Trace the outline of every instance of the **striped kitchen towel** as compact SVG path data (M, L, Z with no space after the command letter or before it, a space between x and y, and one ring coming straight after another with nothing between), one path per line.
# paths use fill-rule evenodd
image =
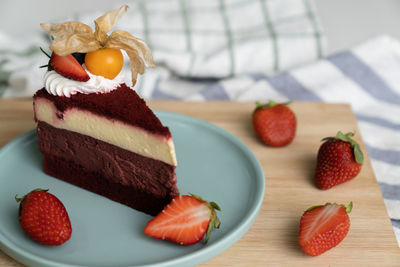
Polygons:
M198 101L215 100L256 101L265 101L271 99L284 102L289 101L318 101L330 103L349 103L356 115L362 136L365 143L390 217L400 247L400 74L400 42L386 36L381 36L370 40L350 50L341 52L307 65L273 76L258 74L239 75L232 78L217 80L205 80L177 79L166 74L165 70L151 70L137 86L137 90L146 98L159 99L178 99Z

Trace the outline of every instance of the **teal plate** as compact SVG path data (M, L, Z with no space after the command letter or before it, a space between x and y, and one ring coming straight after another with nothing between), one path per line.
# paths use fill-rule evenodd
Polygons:
M182 246L169 242L147 237L143 232L145 225L152 217L42 173L41 157L37 144L37 137L35 131L28 132L12 141L0 150L0 249L22 263L32 266L105 266L193 266L208 260L230 247L244 235L255 221L263 201L265 186L263 171L257 159L247 146L234 136L222 129L204 121L178 114L158 111L157 114L163 123L169 127L173 136L179 165L176 170L181 194L197 194L208 200L217 202L223 211L218 212L221 222L221 228L214 231L207 245L200 243L190 246ZM47 247L36 243L24 234L18 223L18 205L14 199L15 194L21 196L35 188L47 188L63 202L69 214L73 231L69 241L59 247Z

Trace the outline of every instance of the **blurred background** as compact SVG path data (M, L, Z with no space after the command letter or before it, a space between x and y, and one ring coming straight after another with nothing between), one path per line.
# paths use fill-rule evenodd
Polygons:
M400 1L396 0L316 0L314 1L320 21L325 33L328 42L327 49L328 54L341 50L350 48L350 47L376 35L387 34L400 39ZM75 14L91 12L94 10L107 10L118 6L123 3L128 3L131 1L123 1L91 0L87 1L73 0L66 1L52 0L37 0L33 1L27 0L18 1L10 0L2 0L0 3L0 30L15 35L22 35L40 30L39 23L48 22L61 22L66 18L71 17Z

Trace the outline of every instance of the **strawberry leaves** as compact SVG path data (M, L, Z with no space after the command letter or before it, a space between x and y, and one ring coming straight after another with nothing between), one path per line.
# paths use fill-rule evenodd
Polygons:
M358 143L354 141L351 137L355 136L354 135L354 133L350 132L346 134L344 134L340 131L339 130L336 136L337 139L347 142L349 142L353 150L355 157L357 163L362 164L364 159L363 154L360 147Z
M256 109L259 109L271 107L276 105L278 103L272 100L271 100L267 103L262 103L258 101L256 103Z
M210 221L205 235L206 236L204 241L205 245L208 241L211 235L212 230L215 229L219 229L221 223L216 213L216 210L221 211L221 210L218 204L217 203L212 201L210 202L205 201L204 199L199 196L192 194L191 195L191 196L198 200L203 202L207 204L211 211Z
M279 104L279 105L283 105L286 106L290 104L292 102L288 101L290 102L279 103L275 101L271 100L270 99L267 103L263 103L258 101L256 103L256 110L259 109L267 108L272 107Z
M342 205L345 209L348 214L351 212L353 207L353 203L351 201L348 206Z
M351 138L352 137L355 135L353 132L349 132L345 134L344 134L340 131L338 131L335 137L327 137L322 139L321 141L326 141L334 139L337 139L349 143L353 149L354 156L357 163L362 164L364 160L363 152L362 151L358 143Z

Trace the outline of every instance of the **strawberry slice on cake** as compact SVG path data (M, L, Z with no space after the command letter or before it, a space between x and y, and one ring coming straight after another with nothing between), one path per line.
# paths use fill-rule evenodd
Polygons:
M65 77L73 80L85 82L89 80L90 78L89 76L83 67L79 63L75 58L74 56L70 54L63 56L61 56L55 53L53 53L50 59L50 64L54 69L55 71Z

